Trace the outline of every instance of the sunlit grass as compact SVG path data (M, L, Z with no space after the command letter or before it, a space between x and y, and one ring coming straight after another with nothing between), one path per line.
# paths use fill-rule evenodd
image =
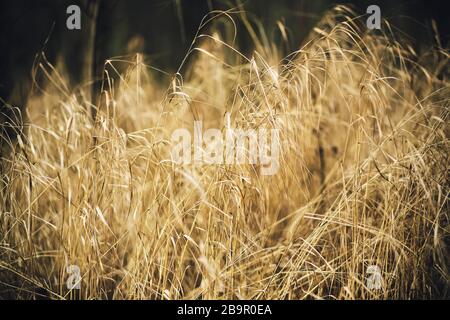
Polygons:
M449 112L448 52L440 47L420 56L385 24L382 32L366 30L363 18L358 18L348 9L340 6L325 16L299 50L283 59L275 44L259 37L243 13L210 14L228 22L231 40L215 31L199 30L191 51L167 89L157 81L156 72L141 55L128 59L115 57L106 62L103 91L94 107L66 83L64 73L43 63L37 71L49 73L45 91L29 100L24 117L25 128L2 156L0 200L0 298L171 299L291 299L314 298L349 299L448 298L449 242L448 174L449 162L448 120ZM275 176L260 176L257 165L176 165L170 160L171 134L176 128L192 128L194 120L202 120L206 127L225 129L225 112L230 112L234 128L279 128L281 144L280 168ZM252 57L244 57L232 43L234 26L230 19L242 19L252 37L256 48ZM383 279L381 290L370 290L366 284L368 265L379 265ZM66 286L68 265L79 265L82 275L81 289L69 291Z

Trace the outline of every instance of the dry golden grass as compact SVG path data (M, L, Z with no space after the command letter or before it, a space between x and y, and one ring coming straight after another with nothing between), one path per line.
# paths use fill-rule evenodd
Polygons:
M449 110L448 52L440 47L419 57L404 40L391 32L386 22L382 32L371 32L362 25L366 22L344 7L337 7L321 20L301 49L282 60L276 46L258 37L243 13L237 13L253 36L256 50L252 59L246 58L217 32L200 31L186 61L166 91L153 76L153 71L138 54L125 74L117 73L122 59L112 59L106 62L104 87L93 117L87 103L64 83L63 73L44 64L38 67L50 74L44 92L31 98L26 108L26 127L2 158L0 201L0 298L169 299L298 299L307 298L364 299L449 298L449 147L448 132ZM279 128L281 141L280 168L274 176L262 176L254 165L177 165L170 160L171 134L176 128L192 128L194 119L202 119L205 127L224 128L225 113L230 111L234 128ZM383 279L381 290L368 289L366 282L368 265L379 265ZM82 276L81 290L67 290L68 265L79 265Z

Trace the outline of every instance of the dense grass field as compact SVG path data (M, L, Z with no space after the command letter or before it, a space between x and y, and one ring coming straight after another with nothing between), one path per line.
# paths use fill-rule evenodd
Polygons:
M0 298L37 299L356 299L449 298L449 111L448 50L437 45L420 54L386 21L382 30L367 30L364 19L341 5L324 16L298 50L284 57L278 45L260 30L242 12L212 13L204 20L205 26L221 18L226 28L201 28L179 70L165 86L159 73L144 56L116 57L106 61L102 90L93 104L86 94L89 86L70 87L62 64L53 66L43 61L33 70L47 79L39 84L39 93L31 96L25 109L12 106L14 116L4 123L18 132L16 138L4 135L2 145L0 203ZM272 175L261 175L260 164L177 164L171 157L172 133L179 128L193 129L194 121L202 121L204 128L278 129L280 146L278 171ZM252 56L244 56L233 43L233 32L249 32L256 48ZM79 267L81 278L78 289L67 289L72 264ZM380 287L372 288L368 282L374 267L379 269ZM247 30L235 30L234 19L241 19Z

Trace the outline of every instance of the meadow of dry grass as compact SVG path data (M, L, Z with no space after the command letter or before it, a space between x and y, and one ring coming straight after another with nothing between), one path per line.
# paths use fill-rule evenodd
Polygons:
M130 59L116 58L106 61L103 91L96 105L90 105L80 92L66 83L63 69L42 63L35 70L48 75L46 84L29 101L23 115L24 127L16 126L19 135L2 154L0 201L0 298L109 299L370 299L449 298L449 110L448 51L438 46L420 55L385 22L382 32L366 30L363 20L344 7L338 7L324 17L299 50L284 58L272 42L252 28L244 13L229 14L232 19L242 19L252 37L256 47L253 57L243 57L232 43L233 24L226 13L219 16L230 25L228 38L212 29L200 30L186 60L168 88L159 84L156 73L139 54ZM225 129L225 113L230 111L233 127L279 129L281 147L278 172L271 176L260 175L257 165L178 165L170 160L171 134L176 128L192 129L194 120L202 120L205 127ZM67 290L67 265L78 265L82 274L81 290ZM367 287L367 267L379 266L383 280L380 290Z

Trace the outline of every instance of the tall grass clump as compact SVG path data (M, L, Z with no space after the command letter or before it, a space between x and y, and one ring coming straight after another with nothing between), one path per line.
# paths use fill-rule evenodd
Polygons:
M366 30L364 17L358 17L348 8L339 6L324 16L298 51L286 55L242 12L213 12L206 17L181 67L165 87L142 55L111 59L105 62L103 85L95 105L84 99L83 90L71 89L61 68L42 62L35 69L47 75L48 82L29 100L25 110L12 112L18 116L3 123L17 132L14 141L5 133L1 165L0 214L0 298L105 299L420 299L449 297L449 110L448 51L439 45L423 54L416 53L413 47L385 21L381 31ZM247 129L278 129L281 148L277 174L262 176L257 164L177 165L170 157L172 131L182 127L192 131L195 120L202 120L204 129L233 127ZM235 29L234 19L241 19L254 42L255 50L251 56L243 55L233 42ZM82 278L80 290L67 290L68 265L79 265ZM379 266L383 280L380 289L370 288L366 283L368 266Z

